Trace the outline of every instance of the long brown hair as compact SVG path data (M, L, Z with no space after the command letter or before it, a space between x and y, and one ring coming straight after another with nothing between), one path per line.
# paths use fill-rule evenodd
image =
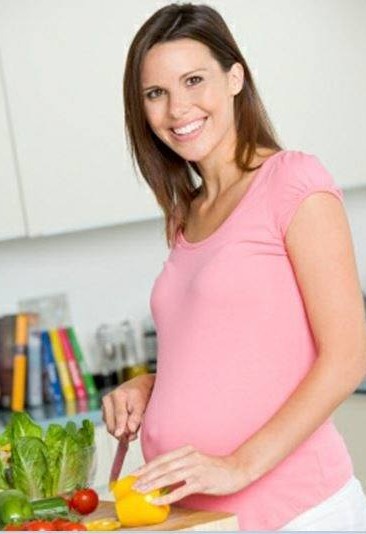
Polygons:
M150 128L145 115L141 83L141 66L147 52L156 44L185 38L189 38L205 44L226 73L234 63L240 63L244 69L244 87L234 98L234 108L237 139L235 154L235 163L244 172L255 170L249 166L258 145L269 149L280 150L275 131L268 117L255 85L249 68L224 20L216 10L206 5L180 4L173 3L158 10L144 23L135 36L128 51L123 84L126 133L134 164L137 163L144 178L153 191L165 215L167 241L170 246L174 243L178 229L184 227L192 199L196 196L199 190L195 183L192 169L200 175L197 164L187 162L161 141Z

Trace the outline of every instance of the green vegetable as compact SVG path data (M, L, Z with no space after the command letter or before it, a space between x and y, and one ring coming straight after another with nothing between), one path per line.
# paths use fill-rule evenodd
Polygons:
M59 425L55 424L50 425L45 436L45 442L47 446L49 455L49 470L52 476L52 486L51 495L70 492L74 490L77 486L82 486L86 485L94 454L94 427L90 421L84 420L82 426L78 431L74 422L68 422L64 428Z
M5 429L0 435L0 490L2 490L10 488L8 477L9 466L10 450L10 439L9 430Z
M77 485L82 487L86 485L88 481L90 471L92 466L95 453L94 440L94 425L88 420L83 420L81 428L77 431L76 438L79 444L79 449L82 453L83 457L81 459L79 469L80 481Z
M21 491L13 489L7 490L0 493L0 522L3 524L14 522L22 522L32 518L33 514L32 507L26 496Z
M38 437L23 437L18 440L16 444L12 449L12 474L14 487L24 492L31 500L44 497L50 495L50 481L47 458L47 448L45 443Z
M10 441L12 445L17 442L17 440L23 437L31 437L42 438L42 428L33 421L29 415L25 412L14 412L10 419L9 426L7 426L8 432L10 437Z
M53 461L50 465L50 470L52 474L53 481L52 488L52 494L56 494L62 492L68 492L73 490L79 479L79 470L82 464L82 459L78 444L72 435L68 434L65 429L55 429L46 441Z
M14 412L5 430L1 435L1 442L10 447L11 453L5 462L0 454L0 489L17 488L24 492L31 500L44 498L73 491L77 486L85 486L88 481L94 458L94 424L88 420L84 420L80 428L73 422L69 422L64 426L57 424L50 424L44 436L41 427L34 422L26 412Z
M7 466L6 465L5 460L3 460L1 456L1 451L0 454L0 490L4 490L9 488L9 484L7 480L6 473Z
M4 446L9 444L10 442L9 428L7 427L0 435L0 448L4 447Z
M61 497L53 497L51 498L43 499L30 502L32 506L34 516L38 519L52 519L58 517L67 517L69 514L69 508L67 502Z

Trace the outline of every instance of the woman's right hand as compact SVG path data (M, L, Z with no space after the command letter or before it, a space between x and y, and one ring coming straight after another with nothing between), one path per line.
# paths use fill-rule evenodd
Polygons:
M144 374L136 377L123 383L102 398L102 405L103 419L109 433L119 439L124 433L129 441L136 439L140 425L150 397L155 378L155 374Z

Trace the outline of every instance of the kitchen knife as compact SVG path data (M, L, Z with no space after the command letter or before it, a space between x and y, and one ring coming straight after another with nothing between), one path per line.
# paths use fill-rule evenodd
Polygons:
M126 454L128 450L129 442L128 437L124 433L120 439L118 444L113 463L111 469L110 473L109 482L110 483L117 480L120 474Z

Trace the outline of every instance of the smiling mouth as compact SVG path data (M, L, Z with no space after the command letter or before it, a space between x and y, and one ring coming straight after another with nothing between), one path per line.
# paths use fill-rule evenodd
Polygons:
M203 126L207 118L207 117L200 119L192 122L182 127L178 128L171 128L171 130L176 136L183 137L189 136L189 135L197 132L202 129Z

